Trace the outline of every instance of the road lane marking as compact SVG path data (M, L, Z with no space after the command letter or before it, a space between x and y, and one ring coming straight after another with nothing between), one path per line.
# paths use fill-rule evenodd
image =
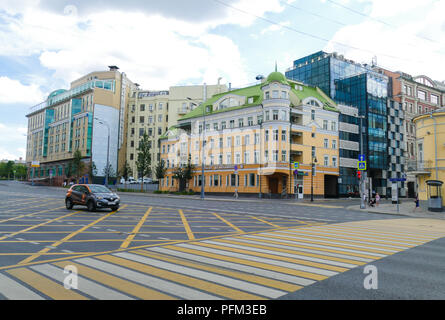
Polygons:
M236 278L242 280L259 284L267 287L271 287L289 292L293 292L303 288L300 286L281 281L276 280L242 272L238 271L231 271L226 269L214 267L210 265L205 265L201 263L195 263L187 260L175 258L171 256L162 255L155 253L150 253L146 250L136 250L138 251L131 252L141 255L153 258L159 260L170 262L177 265L181 265L189 267L219 274L225 275L232 278Z
M93 280L133 296L145 300L175 300L175 298L157 291L132 282L130 282L120 278L80 264L70 261L66 261L62 262L57 262L53 264L63 268L68 265L72 265L76 267L80 274Z
M183 225L187 233L189 240L194 240L195 238L194 234L193 234L191 229L183 212L183 210L179 209L178 211L180 215Z
M212 292L226 297L232 299L242 300L251 299L256 299L260 298L257 294L270 298L277 298L288 293L283 291L269 288L262 286L220 275L188 267L178 265L131 253L124 252L114 254L114 256L118 256L125 259L134 261L157 268L168 270L174 275L181 274L199 279L212 282L221 285L215 287L219 291L214 291L210 290ZM209 291L209 286L208 285L201 288L203 290ZM192 286L196 287L196 282L191 282ZM174 276L172 281L178 281ZM242 291L250 292L252 294L247 294ZM231 287L237 290L226 288Z
M121 248L128 248L131 242L138 233L140 230L140 229L145 222L147 218L151 212L153 208L154 207L150 207L143 216L138 223L134 228L131 233L125 240L120 247Z
M52 209L49 209L37 212L34 213L17 216L16 217L3 220L0 220L0 224L6 222L19 219L24 217L28 217L39 214L52 211L58 210L62 208L66 208L63 206L55 208Z
M120 210L126 207L126 204L116 211L112 211L110 214L105 215L89 224L68 235L62 239L53 243L52 247L56 247L65 242L66 242L75 236L80 233L99 222L114 214ZM31 262L35 259L39 257L41 253L45 253L52 249L50 248L46 248L44 249L43 249L37 253L19 262L19 264L25 264Z
M74 261L83 264L120 277L120 276L125 275L126 279L152 288L184 299L195 300L221 300L221 298L181 285L179 285L173 282L157 278L147 274L128 269L113 263L105 262L110 256L101 256L93 258L85 258L77 259ZM116 263L116 259L113 259Z
M64 286L57 283L44 277L37 273L29 269L25 268L19 268L6 271L8 273L23 282L41 292L52 299L57 300L86 300L89 299L79 294L73 290L68 290L64 288Z
M212 213L213 215L225 223L230 227L234 229L236 232L241 233L245 233L245 232L233 224L222 217L216 213Z
M37 294L15 281L6 276L7 275L0 274L0 293L8 299L13 300L43 300L44 298Z

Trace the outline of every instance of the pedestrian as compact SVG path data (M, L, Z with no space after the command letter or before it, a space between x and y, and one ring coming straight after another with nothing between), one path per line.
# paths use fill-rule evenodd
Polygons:
M234 195L235 199L238 199L238 191L236 187Z
M375 197L375 201L377 208L379 206L380 198L380 196L378 192L377 192Z
M414 199L415 206L412 212L416 212L417 208L421 207L420 206L418 195L416 193L415 201Z

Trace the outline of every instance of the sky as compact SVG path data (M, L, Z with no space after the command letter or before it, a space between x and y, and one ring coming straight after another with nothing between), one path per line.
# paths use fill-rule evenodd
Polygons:
M0 0L0 160L25 158L27 123L26 115L31 107L44 101L50 92L61 88L68 89L72 81L92 71L106 70L108 65L116 65L132 80L148 90L165 90L174 85L216 84L220 76L223 82L238 88L253 83L257 75L268 75L278 64L278 70L284 73L295 60L318 51L337 52L354 61L369 64L376 56L378 65L393 71L401 71L413 75L426 75L438 81L445 81L445 0L211 0L88 0Z

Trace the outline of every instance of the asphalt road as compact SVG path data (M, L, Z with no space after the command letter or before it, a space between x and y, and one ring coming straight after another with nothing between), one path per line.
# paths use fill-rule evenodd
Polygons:
M442 221L429 219L414 219L346 210L355 200L337 200L309 202L289 200L230 199L206 200L135 194L121 194L121 208L116 212L106 210L90 213L80 206L68 211L64 206L65 189L60 188L34 187L20 182L2 181L0 185L0 299L57 299L61 298L114 299L233 299L250 300L259 298L274 299L445 299L445 226ZM84 286L76 290L66 290L63 286L63 269L66 265L77 266ZM370 265L376 267L378 282L377 289L366 289L364 268Z

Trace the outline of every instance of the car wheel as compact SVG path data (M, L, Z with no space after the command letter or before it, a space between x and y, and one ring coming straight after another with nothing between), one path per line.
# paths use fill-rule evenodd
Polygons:
M112 207L111 210L113 211L117 211L119 208L119 206L114 206L116 207Z
M87 204L88 211L92 212L96 210L96 207L93 201L91 200L89 200Z
M73 208L73 201L69 198L67 199L66 200L66 209L70 210L71 209Z

